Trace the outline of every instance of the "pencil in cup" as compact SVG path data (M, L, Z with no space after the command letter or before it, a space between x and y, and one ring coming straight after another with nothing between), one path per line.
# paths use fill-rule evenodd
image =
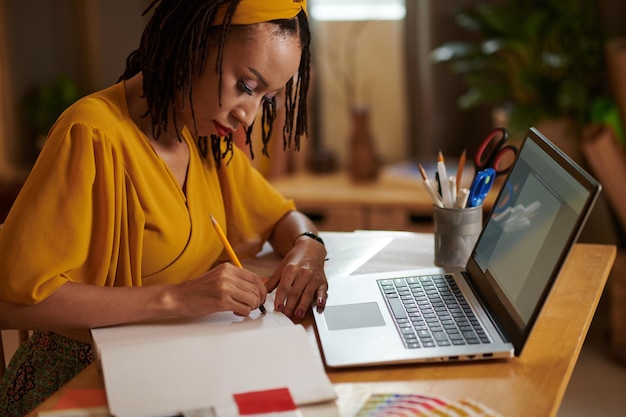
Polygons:
M466 208L468 199L469 197L469 189L467 188L460 188L456 197L454 204L454 208Z
M443 202L440 196L436 190L436 186L433 181L429 179L424 169L421 164L418 164L418 167L423 180L423 185L426 190L430 196L433 204L439 207L444 207Z
M243 268L241 263L221 227L214 217L210 215L211 220L218 236L222 243L232 262L239 268ZM262 313L266 313L266 309L262 303L259 307L259 309Z
M464 149L459 159L459 163L457 168L456 179L456 190L458 196L459 191L460 193L462 177L464 169L466 158L466 150Z
M448 179L448 184L450 196L450 200L452 205L452 207L454 207L457 197L457 181L456 176L449 176Z
M453 207L453 202L451 194L450 189L447 172L443 155L440 150L438 154L437 171L439 175L439 180L441 185L442 197L443 203L445 207Z

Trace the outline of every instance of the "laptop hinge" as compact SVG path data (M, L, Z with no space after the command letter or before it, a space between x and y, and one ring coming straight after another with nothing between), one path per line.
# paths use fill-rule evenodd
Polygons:
M493 326L500 336L505 342L511 343L511 339L502 331L503 326L501 324L492 313L490 309L485 304L478 295L477 291L473 284L468 272L466 270L462 270L461 272L468 286L474 295L474 297L481 306L483 310L492 323Z

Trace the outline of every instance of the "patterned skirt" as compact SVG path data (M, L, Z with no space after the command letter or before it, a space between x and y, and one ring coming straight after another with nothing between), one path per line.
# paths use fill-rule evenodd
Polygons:
M0 383L0 416L5 417L23 417L35 408L96 359L91 344L75 341L51 332L35 331L31 337L20 346L12 358Z

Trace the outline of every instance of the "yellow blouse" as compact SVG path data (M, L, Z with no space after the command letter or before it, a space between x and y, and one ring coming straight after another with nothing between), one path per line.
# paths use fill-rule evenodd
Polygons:
M217 261L226 259L222 245L212 225L209 214L213 215L221 225L239 256L253 256L269 237L273 226L281 217L295 208L293 201L285 199L253 168L245 154L235 149L233 160L217 169L211 157L202 158L189 131L182 134L191 151L185 188L181 188L169 169L154 151L145 135L139 130L130 117L125 97L124 84L120 83L82 99L66 110L54 126L38 159L13 206L0 233L0 299L28 305L43 300L67 281L104 286L138 286L180 282L193 278L206 271Z

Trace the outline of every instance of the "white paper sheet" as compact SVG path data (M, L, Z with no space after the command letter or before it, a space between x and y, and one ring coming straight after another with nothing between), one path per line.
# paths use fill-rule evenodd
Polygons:
M196 320L178 320L96 329L92 332L101 363L110 412L116 417L170 416L185 410L204 409L229 401L235 393L287 387L297 405L312 403L334 399L334 391L323 367L319 351L313 347L303 326L295 325L280 313L270 312L260 318L232 322L234 315L222 314L212 315Z

